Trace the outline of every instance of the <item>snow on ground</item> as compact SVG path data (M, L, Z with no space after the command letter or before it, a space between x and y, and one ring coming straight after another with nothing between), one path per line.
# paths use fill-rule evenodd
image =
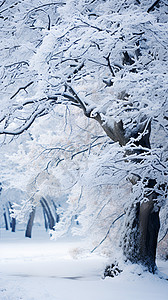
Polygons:
M140 276L137 273L137 267L128 266L120 275L114 278L110 278L102 279L103 271L107 263L107 259L95 254L84 258L74 259L73 255L79 248L79 242L61 241L62 242L50 241L46 233L40 234L37 230L32 239L27 239L23 238L25 232L11 233L0 229L0 300L72 300L76 299L83 300L145 300L154 299L168 300L168 281L159 278L158 276L145 273ZM168 262L159 262L158 264L161 272L168 274Z

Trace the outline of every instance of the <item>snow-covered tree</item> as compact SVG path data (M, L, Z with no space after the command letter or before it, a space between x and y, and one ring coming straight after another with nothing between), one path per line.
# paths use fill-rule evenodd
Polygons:
M30 1L18 2L16 6L10 5L1 10L2 20L2 37L6 36L2 45L2 50L3 63L1 67L2 90L1 95L1 121L0 134L4 137L16 136L29 129L33 122L37 119L55 111L57 107L64 105L68 108L73 105L83 111L84 116L97 122L111 141L102 151L90 165L86 173L88 180L83 176L83 185L91 188L105 184L111 186L118 203L125 213L124 229L122 233L121 244L125 257L133 262L139 262L147 267L150 271L154 272L156 268L155 263L157 240L159 228L159 209L164 206L167 198L167 126L168 114L166 85L167 81L167 35L166 12L167 4L163 1L105 1L101 0L89 1L72 1L62 2ZM101 201L96 200L100 213L96 209L95 214L96 218L103 212L106 219L109 211L108 221L113 214L112 203L108 194L107 200L100 197ZM90 195L86 193L84 207L89 217L91 208ZM121 194L126 179L131 191ZM122 189L114 189L118 185ZM4 16L8 13L9 17Z

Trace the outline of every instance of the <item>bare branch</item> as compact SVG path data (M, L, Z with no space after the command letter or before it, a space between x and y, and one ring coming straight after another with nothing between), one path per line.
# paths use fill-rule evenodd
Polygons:
M25 86L24 87L20 87L16 93L9 98L12 99L22 90L22 89L26 91L27 88L35 82L32 81Z
M157 242L159 243L165 238L168 233L168 227L165 233L162 238L159 238L161 239Z
M1 2L3 3L0 4L0 7L4 5L3 4L7 1L5 0Z
M92 148L95 148L93 147L103 144L101 143L97 143L97 144L87 147L87 148L77 152L71 156L71 160L72 159L76 156L82 153L86 152Z
M41 5L32 9L29 11L28 12L24 18L28 15L34 11L41 9L42 7L51 6L62 6L66 5L66 2L52 2L54 3L49 3Z
M19 1L6 8L1 11L0 10L0 14L6 11L11 8L13 8L19 4L21 2ZM7 0L3 1L4 2L0 5L2 6L6 1Z

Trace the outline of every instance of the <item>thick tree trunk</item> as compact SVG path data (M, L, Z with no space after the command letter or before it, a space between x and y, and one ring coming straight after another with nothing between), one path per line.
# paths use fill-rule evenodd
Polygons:
M140 250L139 248L140 259L141 263L142 263L148 267L149 271L154 272L156 268L156 262L155 264L156 254L157 242L158 234L160 226L159 215L159 209L158 211L154 211L153 198L152 200L153 195L151 195L151 199L147 202L143 202L140 206L139 217L139 222L140 242Z
M129 260L134 263L139 263L148 268L150 272L154 273L156 269L156 253L158 234L160 226L159 215L159 210L155 211L154 208L154 201L156 198L156 193L151 193L149 201L140 203L139 201L134 205L131 206L127 212L126 216L125 227L123 238L123 250L125 257Z
M34 207L31 213L30 212L29 218L26 229L25 236L26 237L32 238L31 237L33 224L35 216L35 209Z

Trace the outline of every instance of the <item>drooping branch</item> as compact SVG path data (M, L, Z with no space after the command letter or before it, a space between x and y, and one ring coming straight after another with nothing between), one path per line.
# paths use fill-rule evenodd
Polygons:
M100 241L98 245L91 250L91 254L92 253L105 241L109 234L111 229L116 222L125 215L125 212L123 213L114 220L111 224L104 238Z
M45 108L41 108L43 109L39 109L35 110L32 114L25 122L21 127L15 130L2 130L0 131L0 135L4 134L9 135L17 135L21 134L28 129L32 125L36 118L45 114Z

